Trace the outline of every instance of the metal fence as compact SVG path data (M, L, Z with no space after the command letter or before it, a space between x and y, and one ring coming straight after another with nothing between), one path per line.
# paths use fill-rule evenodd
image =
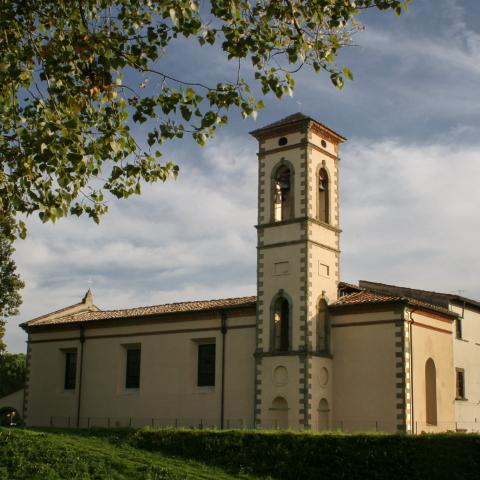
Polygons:
M203 429L221 429L218 419L198 418L154 418L126 417L81 417L77 425L77 418L72 416L51 416L49 423L51 427L64 428L119 428L141 428L147 426L155 428L180 428ZM328 427L312 425L310 431L326 431L352 433L359 432L398 432L398 422L375 420L341 419L332 421ZM440 421L435 425L419 421L415 421L412 426L414 434L442 432L480 432L480 421L475 420L471 421L445 422ZM287 428L277 421L264 421L259 424L255 424L244 419L225 419L223 429L249 429L272 430L282 430ZM298 428L289 428L293 430L306 430L300 423Z
M220 429L218 419L213 420L206 418L154 418L126 417L80 417L77 425L77 417L54 416L50 418L50 426L54 427L67 428L77 427L82 428L141 428L147 426L158 428L181 428L204 429ZM229 429L250 429L255 427L244 419L227 419L224 423L224 428Z

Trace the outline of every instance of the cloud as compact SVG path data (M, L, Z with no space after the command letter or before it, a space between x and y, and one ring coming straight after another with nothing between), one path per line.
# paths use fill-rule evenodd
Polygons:
M9 348L13 350L23 349L24 333L16 326L19 322L79 301L87 288L91 287L100 308L118 308L194 299L249 295L255 294L256 284L256 235L254 227L256 220L257 169L255 141L233 136L216 139L203 149L195 149L196 159L188 161L178 180L146 187L141 197L130 199L126 202L111 200L110 211L99 226L86 219L69 218L51 226L30 218L28 223L29 233L27 240L18 242L16 256L19 270L27 284L24 294L24 303L20 317L9 321L7 336Z
M352 70L355 80L347 83L342 91L333 90L326 74L315 77L306 69L297 77L296 98L307 112L315 116L321 116L324 122L351 137L389 138L396 136L407 138L411 141L421 141L433 134L452 129L456 124L471 125L478 131L480 108L480 98L478 94L480 75L478 22L468 18L471 7L455 7L455 2L439 1L413 2L410 13L397 17L372 10L363 18L367 29L354 37L356 46L343 49L340 54L338 64L347 66Z
M405 144L400 140L385 140L378 142L368 139L355 139L345 149L342 165L342 222L344 231L342 241L342 271L345 279L354 280L365 278L403 285L449 292L462 289L467 297L480 298L480 289L475 273L480 263L478 248L480 190L477 185L480 174L479 153L480 145L463 145L450 137L450 143L420 144Z

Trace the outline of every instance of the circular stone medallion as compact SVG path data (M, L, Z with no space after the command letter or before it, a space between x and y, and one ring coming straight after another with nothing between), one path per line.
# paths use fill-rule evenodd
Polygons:
M326 386L328 382L329 378L329 373L326 367L322 367L319 373L318 374L318 382L320 386Z

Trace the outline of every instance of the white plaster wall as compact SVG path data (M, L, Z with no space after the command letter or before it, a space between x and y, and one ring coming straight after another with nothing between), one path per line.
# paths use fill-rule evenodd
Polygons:
M112 426L116 424L128 424L131 418L134 425L147 424L171 424L177 419L178 424L195 426L199 424L220 425L220 419L222 338L219 318L215 316L201 320L169 322L123 325L117 327L87 328L85 332L83 378L80 416L84 427L88 419L89 424L107 426L108 417ZM68 338L80 336L78 330L51 333L51 341L46 341L48 333L41 334L43 342L35 343L39 338L35 334L31 334L31 363L28 393L28 409L27 422L29 426L49 425L52 417L54 422L66 426L70 416L70 424L75 425L78 399L80 340L59 340L62 335ZM237 422L253 423L254 397L254 383L255 315L227 319L229 327L226 338L225 379L225 420L229 416ZM196 387L198 342L216 342L216 379L214 387ZM125 346L130 344L141 345L141 372L139 389L125 389ZM77 348L77 389L70 391L63 390L64 372L64 362L63 349Z
M380 323L392 320L400 316L392 311L358 314L335 315L332 327L332 338L334 365L333 380L333 427L347 431L369 431L377 429L383 431L395 431L397 427L396 410L396 394L395 323Z
M414 432L419 434L423 431L440 431L455 430L455 410L454 406L455 390L455 380L453 354L452 332L453 326L450 320L437 318L415 311L412 315L413 320L412 331L412 349L411 354L413 366L412 371L413 397L413 410ZM437 410L437 426L428 425L426 421L426 402L425 365L429 357L434 361L436 372Z

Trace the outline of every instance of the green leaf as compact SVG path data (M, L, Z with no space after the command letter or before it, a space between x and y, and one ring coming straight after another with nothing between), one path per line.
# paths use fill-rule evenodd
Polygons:
M344 66L342 69L342 71L347 79L353 81L353 76L351 72L348 68Z

